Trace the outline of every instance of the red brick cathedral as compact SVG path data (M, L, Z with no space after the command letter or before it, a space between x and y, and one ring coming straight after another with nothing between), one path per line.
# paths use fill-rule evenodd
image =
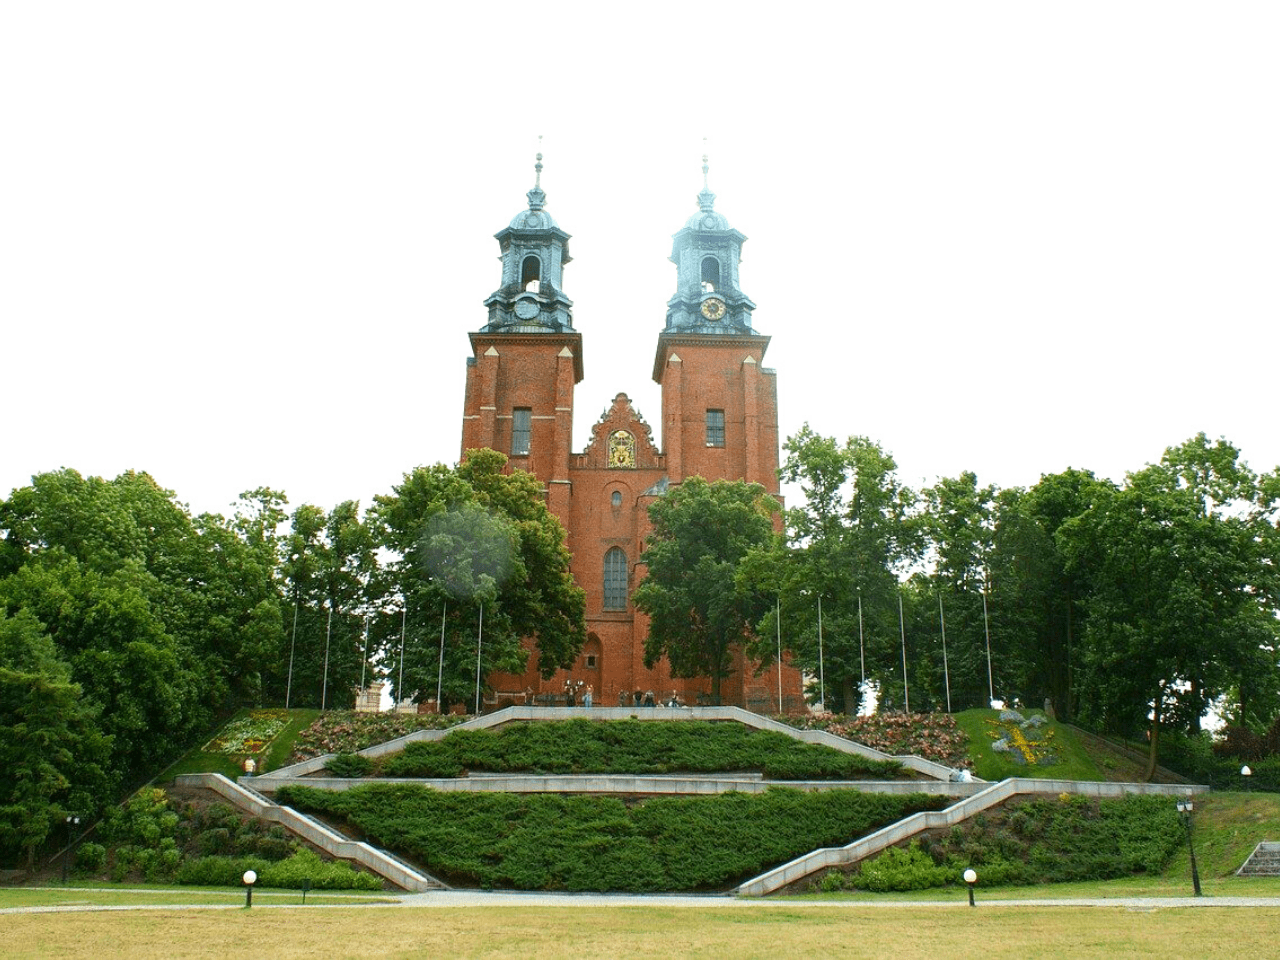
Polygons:
M751 480L778 496L779 439L775 372L762 366L770 339L752 329L753 302L739 288L739 261L744 238L714 207L715 196L705 187L698 196L699 208L674 237L671 259L677 266L677 287L657 341L652 377L662 388L662 450L624 392L593 427L591 440L582 452L571 451L574 389L584 376L583 337L573 326L572 301L564 294L563 269L570 261L567 235L546 210L539 153L536 180L524 209L497 235L502 255L501 286L485 301L489 321L470 337L461 451L488 447L508 454L511 468L530 472L545 484L548 506L566 528L574 577L586 593L587 643L574 667L542 682L533 657L523 676L490 675L498 706L538 697L563 696L568 683L581 695L591 685L595 706L633 705L636 691L665 701L674 690L685 704L706 702L710 679L672 679L665 659L647 670L643 655L648 619L632 607L629 594L644 574L638 563L649 527L647 506L687 477ZM756 677L756 666L738 656L722 688L722 702L770 713L779 709L779 671L775 664ZM800 672L786 665L781 670L782 708L793 711L802 705Z

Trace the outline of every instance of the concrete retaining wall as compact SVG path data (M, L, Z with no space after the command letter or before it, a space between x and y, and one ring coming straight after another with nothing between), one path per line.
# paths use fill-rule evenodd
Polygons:
M182 774L174 779L179 786L198 787L213 790L237 807L259 818L277 823L335 857L353 861L406 890L418 892L446 888L444 884L434 878L420 872L387 853L362 842L351 841L324 825L289 808L274 804L255 790L249 790L219 774Z
M1099 797L1113 797L1132 793L1182 797L1209 791L1207 786L1089 782L1011 778L992 785L942 811L916 814L843 847L817 850L772 870L740 885L734 892L740 896L763 896L781 889L818 871L832 867L852 864L926 830L949 827L1020 794L1058 795L1063 793Z
M741 777L643 776L617 775L549 775L545 776L491 776L436 779L416 778L387 778L351 779L320 777L255 777L244 780L262 793L272 793L284 785L298 785L338 791L368 784L412 784L444 792L489 792L645 795L709 795L730 792L762 793L771 787L786 787L805 791L848 790L901 795L913 793L947 796L967 796L989 787L983 782L901 781L766 781L757 776Z

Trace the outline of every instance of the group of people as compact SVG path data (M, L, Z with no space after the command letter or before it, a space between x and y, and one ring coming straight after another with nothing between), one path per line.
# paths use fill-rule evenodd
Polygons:
M673 708L687 706L674 688L666 698L658 700L652 690L643 691L637 690L631 693L621 689L618 694L618 707L664 707ZM582 706L589 709L593 706L593 686L582 681L566 680L564 688L565 706L576 707L580 697ZM525 690L526 702L532 704L536 699L532 687Z
M667 698L660 701L656 700L653 690L644 691L636 690L632 695L625 691L618 691L618 707L653 707L657 706L668 707L682 707L686 705L679 697L676 690L672 690Z

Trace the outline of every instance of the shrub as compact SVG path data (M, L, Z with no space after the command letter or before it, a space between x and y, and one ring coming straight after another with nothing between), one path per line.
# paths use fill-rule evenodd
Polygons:
M334 776L344 778L358 778L367 776L374 769L374 761L367 757L352 753L345 753L333 756L326 763L326 770Z
M348 863L341 861L324 861L312 850L304 849L296 852L288 859L271 864L259 872L258 885L273 888L301 889L306 880L312 889L347 890L378 890L382 888L382 881L374 875L353 869Z
M161 788L143 788L121 806L113 809L108 812L99 828L99 835L109 842L132 844L148 847L157 845L162 837L173 837L180 818L170 809L168 797Z
M286 860L273 862L253 857L202 857L185 861L177 868L175 880L180 884L203 886L242 886L244 872L253 869L258 876L255 886L270 888L301 889L305 879L313 889L381 890L381 880L373 875L357 871L341 861L325 862L311 850L300 850Z
M80 845L76 852L75 862L77 871L89 875L99 875L105 867L107 860L107 850L105 846L91 841Z
M194 844L197 854L201 856L224 855L229 854L232 850L233 844L230 831L225 826L199 832L194 839Z
M882 854L866 863L854 878L854 882L857 887L877 892L917 890L943 886L951 879L949 867L936 864L932 858L921 850L917 842L913 842L908 848L890 848Z
M243 884L243 873L250 868L261 875L268 867L268 862L257 858L210 856L184 860L178 868L174 878L178 884L204 886L239 886Z

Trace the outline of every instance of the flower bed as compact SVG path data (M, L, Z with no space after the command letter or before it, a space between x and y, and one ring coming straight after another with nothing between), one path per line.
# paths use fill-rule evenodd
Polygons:
M207 753L217 753L235 756L252 756L262 753L266 748L284 728L288 719L288 713L283 710L253 710L246 716L231 721L202 750Z
M444 729L467 720L467 716L425 714L359 713L352 711L332 711L323 715L297 736L289 763L296 763L322 755L350 753L424 729Z
M1054 742L1054 732L1043 728L1047 721L1041 714L1026 718L1016 710L1006 710L1001 712L999 720L986 721L989 736L993 739L992 750L1005 755L1018 765L1037 766L1046 766L1058 763Z
M969 737L957 725L953 717L942 713L912 714L886 711L867 717L853 717L838 715L794 717L788 716L775 718L801 729L819 729L895 756L914 755L955 768L971 768L968 752Z

